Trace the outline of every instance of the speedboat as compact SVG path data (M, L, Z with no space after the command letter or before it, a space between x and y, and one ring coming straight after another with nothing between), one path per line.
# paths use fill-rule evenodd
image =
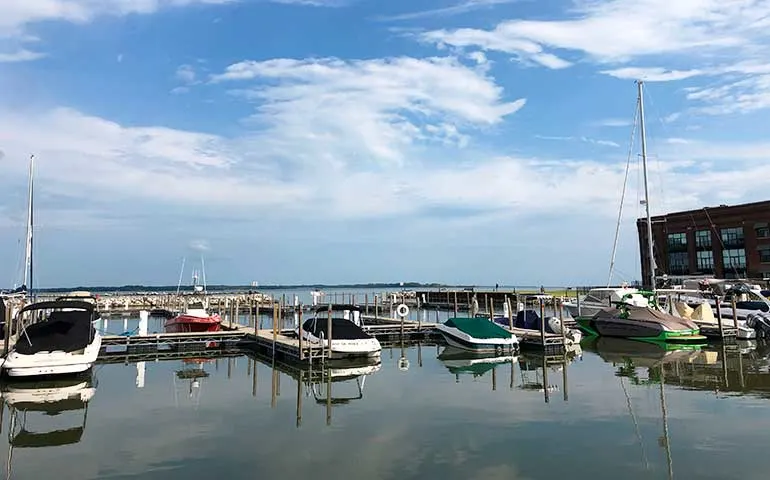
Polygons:
M565 338L568 344L579 344L582 338L582 332L578 329L566 327L566 325L562 326L562 321L555 317L550 317L545 320L545 332L553 334L562 334L562 327L566 329L565 334ZM513 321L513 327L516 328L530 330L540 333L542 320L537 312L530 309L519 311ZM507 317L501 316L496 316L494 322L506 328L510 326L510 321Z
M211 332L221 331L221 317L217 314L210 315L201 300L196 300L188 303L187 309L182 313L172 318L166 320L164 327L165 331L171 333Z
M657 342L668 342L691 343L705 342L706 337L699 335L699 327L691 320L676 317L651 307L639 307L620 303L615 308L604 308L592 316L581 316L576 319L580 328L589 335L617 337Z
M611 306L619 302L637 306L647 306L649 302L648 298L639 290L624 285L619 287L603 287L590 289L587 293L581 300L575 299L563 303L564 307L573 318L580 316L589 317L595 315L598 311Z
M474 317L454 317L443 323L439 323L436 327L448 344L461 349L483 352L490 352L501 353L514 351L518 346L518 339L514 334L486 318Z
M20 310L18 318L23 319L24 314L29 312L30 316L36 316L37 312L50 311L44 320L24 326L20 332L14 335L14 342L1 367L8 375L13 377L70 374L79 373L89 370L98 357L102 339L98 331L92 325L99 320L94 303L86 301L68 300L57 300L30 304Z
M327 306L317 308L312 317L305 321L297 332L307 342L321 345L331 350L331 358L362 357L379 357L381 353L381 345L377 339L363 330L361 322L360 308L352 305L333 305L330 310ZM329 342L329 327L331 323L331 342Z

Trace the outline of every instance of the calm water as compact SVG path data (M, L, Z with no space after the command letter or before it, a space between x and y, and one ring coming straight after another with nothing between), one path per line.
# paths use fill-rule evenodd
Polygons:
M331 387L333 402L327 403L326 384L298 383L296 371L242 356L197 363L174 360L140 364L101 364L93 369L96 386L86 410L61 411L54 415L36 411L17 411L13 423L10 409L4 407L1 445L7 459L9 428L24 432L60 432L36 437L23 432L12 452L11 479L121 479L297 478L406 479L669 478L768 479L767 434L770 432L770 347L727 352L727 364L720 349L699 352L671 352L612 342L585 346L566 368L566 383L562 364L546 367L548 391L543 391L542 357L520 357L492 368L468 367L466 358L437 359L445 346L412 346L403 350L410 367L405 372L398 368L401 348L384 351L379 371L352 379L340 368ZM58 446L31 447L31 444L74 441ZM664 359L661 401L661 369L654 365ZM67 402L57 403L50 414L63 409ZM665 411L667 433L664 433L663 408ZM617 352L636 351L631 357Z

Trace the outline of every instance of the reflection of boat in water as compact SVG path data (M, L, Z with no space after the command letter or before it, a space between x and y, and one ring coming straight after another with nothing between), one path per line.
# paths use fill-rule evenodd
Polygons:
M175 371L175 376L173 377L174 385L175 406L179 406L177 378L182 381L189 380L187 394L189 398L193 400L194 405L197 407L200 401L201 379L210 376L203 367L204 364L212 361L212 359L191 358L182 360L183 368L179 370Z
M438 357L441 362L451 373L456 375L463 374L470 374L474 377L479 377L492 370L499 365L508 364L517 359L517 356L510 354L506 355L484 354L454 347L450 345L445 348Z
M696 356L701 347L690 345L674 345L663 343L652 343L622 338L606 337L589 337L580 344L585 348L598 354L605 362L612 363L624 362L630 359L638 367L651 367L661 363L688 359Z
M9 439L9 448L7 464L7 477L10 478L13 452L14 448L32 448L53 447L78 443L82 437L86 426L88 403L95 394L95 381L90 371L75 377L37 382L24 381L3 383L0 387L3 400L8 405L10 414ZM45 431L37 431L27 424L36 422L31 413L38 413L48 417L83 410L82 419L76 426Z

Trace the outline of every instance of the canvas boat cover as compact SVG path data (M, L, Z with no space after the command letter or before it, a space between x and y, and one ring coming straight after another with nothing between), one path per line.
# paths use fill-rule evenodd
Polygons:
M24 332L17 341L15 349L19 354L29 355L45 351L56 351L71 352L83 349L91 342L95 335L95 330L91 322L91 311L53 311L46 320L27 326Z
M503 328L487 319L470 317L462 317L460 318L453 318L446 321L445 324L448 327L456 328L474 338L491 338L510 339L512 334Z
M529 310L523 310L518 312L514 320L513 325L516 328L540 331L542 320L537 312L531 309ZM507 318L502 317L495 319L495 322L503 326L508 326L509 322ZM548 322L545 322L545 333L557 333L551 327Z
M332 318L332 340L349 340L368 339L372 337L351 321L343 318ZM303 330L310 333L316 337L320 338L321 334L326 337L328 333L328 318L320 317L308 319L303 325Z
M699 328L692 321L674 316L649 307L637 307L628 305L623 307L623 309L609 308L599 310L593 317L596 320L609 320L621 318L621 313L624 309L628 314L626 320L642 322L658 323L673 331L682 330L693 330Z

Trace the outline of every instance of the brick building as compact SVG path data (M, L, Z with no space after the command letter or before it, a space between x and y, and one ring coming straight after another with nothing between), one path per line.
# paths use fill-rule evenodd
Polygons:
M722 205L652 217L652 229L654 253L656 264L656 276L669 275L707 275L719 278L749 278L758 279L770 277L770 200L731 206ZM643 283L649 283L649 268L646 218L637 219Z

